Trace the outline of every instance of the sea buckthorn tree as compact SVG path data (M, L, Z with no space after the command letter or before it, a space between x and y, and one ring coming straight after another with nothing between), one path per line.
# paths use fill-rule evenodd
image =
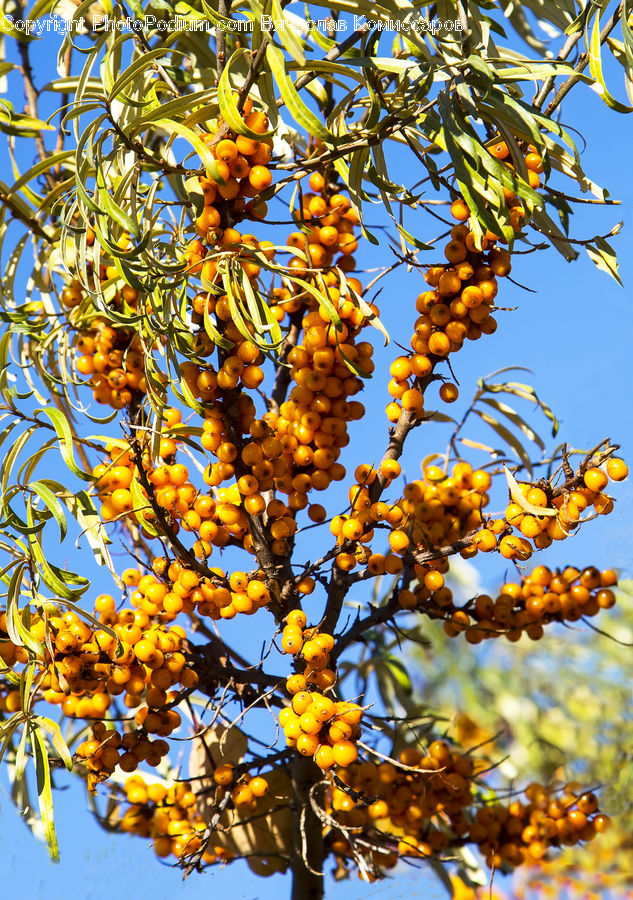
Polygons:
M1 181L1 535L0 694L2 751L20 808L29 809L34 786L52 858L57 855L52 790L63 765L83 781L103 825L150 841L158 857L191 872L244 859L256 875L290 872L294 900L322 897L325 871L379 880L402 859L434 871L450 891L476 883L481 866L507 873L592 841L610 826L592 783L566 782L547 770L540 781L502 781L503 742L473 742L476 720L446 716L432 696L417 694L407 663L420 655L420 623L436 619L438 643L486 667L476 645L537 641L557 623L587 622L616 603L617 574L588 560L559 569L530 558L610 513L627 469L615 442L598 434L589 452L542 440L539 421L557 434L556 416L533 388L507 369L482 378L471 401L456 415L461 358L485 358L486 338L497 330L514 256L552 245L569 263L583 247L598 266L618 278L610 232L579 240L570 228L577 202L611 202L583 169L573 133L559 118L568 91L595 87L614 112L630 111L606 86L602 69L622 66L628 86L633 46L627 5L382 2L236 2L39 3L30 11L17 0L5 19L7 97L0 107L10 181ZM511 573L493 595L455 588L455 561L483 559L500 553ZM389 277L406 270L409 296L390 296ZM405 482L399 460L412 452L422 466ZM482 426L494 433L494 449L479 439ZM383 342L399 336L386 366ZM54 43L57 72L45 61Z

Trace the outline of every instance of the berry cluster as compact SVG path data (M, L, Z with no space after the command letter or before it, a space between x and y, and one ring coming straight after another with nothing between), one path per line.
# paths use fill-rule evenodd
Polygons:
M145 393L146 389L142 348L139 336L129 329L113 327L105 318L96 318L92 324L91 330L79 333L75 348L82 355L77 358L75 363L78 374L89 376L94 398L98 402L119 409L130 405L135 397L139 397Z
M193 397L198 398L210 407L204 422L203 447L215 453L226 434L219 401L223 392L240 388L254 390L263 382L264 374L260 367L264 357L257 345L243 336L231 320L231 313L226 296L215 298L210 294L200 293L194 299L194 313L203 314L204 309L213 314L224 324L224 336L232 342L233 346L217 371L210 363L204 366L189 361L182 363L180 369L182 377ZM247 432L249 423L252 419L252 404L244 402L250 399L241 393L240 418L244 418L242 431ZM205 346L196 345L200 356L212 353L212 345L202 333L196 340Z
M89 383L96 401L120 410L140 399L146 392L146 382L144 372L143 346L140 335L133 329L112 324L105 316L97 314L95 309L84 302L88 296L79 279L72 279L60 294L61 305L68 311L70 324L78 330L74 345L74 366L79 375L90 376ZM132 315L138 313L141 298L137 290L129 285L123 284L108 301L112 309ZM111 279L120 277L116 266L104 262L99 267L99 279L102 285ZM131 248L130 236L124 233L117 243L124 251ZM87 235L87 244L92 245L95 239L95 233L89 228ZM72 311L81 306L76 314Z
M620 481L628 476L628 468L622 459L608 458L605 469L594 465L580 467L577 486L570 490L556 491L545 481L535 485L528 483L518 484L525 503L520 503L513 499L506 508L504 518L487 524L474 538L474 543L478 550L489 552L497 549L504 558L523 561L529 558L535 549L547 548L554 540L563 540L583 522L582 515L591 505L594 514L606 515L613 511L614 501L603 492L609 480ZM508 533L515 528L521 535ZM544 514L538 514L540 509L544 510Z
M133 775L125 781L124 790L129 805L118 821L118 826L122 831L153 839L154 851L158 857L165 858L172 854L179 858L188 853L193 853L201 847L201 835L206 827L198 813L196 796L189 783L178 783L168 787L159 782L148 782L140 775ZM216 848L203 858L205 862L215 862L220 857L226 858L223 848Z
M288 746L296 748L298 752L305 756L312 756L319 767L325 771L335 765L342 766L349 765L356 761L358 754L357 748L354 742L360 735L360 726L363 710L357 704L345 701L335 701L319 692L301 690L293 695L292 705L283 709L279 718Z
M94 793L98 784L108 779L114 772L117 767L123 772L133 772L143 762L152 767L158 767L170 749L168 743L162 739L151 741L147 734L140 731L128 731L122 734L114 728L107 728L100 720L91 726L92 737L81 742L77 747L75 753L76 758L86 771L86 784L89 791Z
M428 267L424 277L432 290L421 293L415 304L420 316L416 321L411 342L412 353L397 358L390 367L391 380L387 388L393 399L386 407L386 414L390 422L397 422L403 409L420 417L424 412L423 380L432 372L437 362L460 350L465 340L477 340L484 334L493 334L497 328L497 322L491 315L498 290L498 279L508 276L511 270L511 253L497 246L501 238L487 231L479 246L474 234L465 223L471 213L463 199L459 197L451 204L451 214L460 223L451 229L451 238L444 248L445 263ZM515 231L520 231L525 214L517 195L504 188L505 199L510 211L510 220ZM543 171L542 159L531 146L525 158L531 188L540 186L539 172ZM440 398L447 403L455 402L459 394L455 384L445 381L439 390ZM508 161L509 151L504 142L498 142L489 149L493 155L512 170L512 164Z
M267 212L266 204L253 202L253 198L272 185L272 174L268 166L272 158L272 138L266 136L269 118L262 111L254 110L252 99L247 98L242 111L243 122L247 129L260 137L255 138L229 131L220 115L217 119L217 130L204 135L203 139L215 160L215 170L210 177L200 177L200 183L204 196L204 209L195 222L196 230L200 238L211 244L219 241L217 229L231 227L244 216L256 219L263 219Z
M399 754L399 763L358 763L339 771L329 794L329 810L342 827L341 833L333 830L329 837L331 851L342 860L354 854L346 835L349 829L389 835L392 846L383 846L383 851L392 850L393 856L372 853L371 862L380 869L389 868L399 856L430 857L466 843L477 844L488 865L508 872L522 863L540 861L550 848L589 840L609 827L609 817L599 812L597 797L574 783L555 793L541 784L533 783L526 790L526 802L479 804L476 792L477 773L487 762L454 751L444 739L432 742L424 755L416 748L409 747ZM443 828L438 828L438 816L442 818ZM361 845L355 845L354 852L358 853Z
M233 619L237 613L250 615L268 604L271 595L260 577L252 577L241 571L234 571L227 577L221 568L211 568L212 579L185 566L178 560L169 561L164 557L156 557L153 564L154 574L141 576L131 598L132 605L163 621L172 621L180 612L190 616L195 610L200 615L215 619Z
M130 805L119 819L119 824L122 830L153 839L154 850L157 856L163 858L173 855L177 860L201 850L201 862L208 865L220 862L227 863L234 857L230 850L219 844L202 847L202 840L205 829L205 823L199 809L199 800L190 783L178 783L168 786L160 782L148 782L141 774L135 774L126 780L124 787L125 798ZM231 785L230 798L232 805L238 813L250 815L258 811L259 801L269 793L269 782L261 775L251 776L247 773L237 777L231 764L220 764L215 769L213 778L220 800Z
M180 366L184 390L205 405L200 444L214 457L202 475L209 492L200 491L190 479L188 466L175 462L183 428L179 411L170 407L163 412L164 433L155 461L143 450L143 472L139 472L130 446L114 441L108 447L111 463L104 462L94 469L104 521L128 519L139 523L145 537L151 537L161 510L174 535L181 529L194 534L193 552L204 563L214 550L232 543L254 552L248 521L260 516L273 554L284 557L290 553L298 511L307 507L310 520L321 523L327 514L321 504L307 502L310 490L322 491L346 474L337 458L348 443L347 424L364 416L364 406L352 398L363 386L355 371L368 376L373 368L371 343L357 341L358 334L379 311L371 305L360 309L361 282L344 274L354 268L356 214L336 182L316 171L309 181L313 193L305 196L294 217L303 229L288 240L291 248L300 236L310 250L310 266L302 274L308 283L328 296L331 307L320 306L313 295L297 286L275 289L272 299L279 318L295 313L303 336L287 353L288 373L294 385L287 399L257 420L251 394L263 382L263 355L258 345L237 328L229 298L219 293L223 275L201 256L188 260L213 290L197 294L193 301L193 322L201 327L211 314L221 334L234 345L229 352L215 346L202 326L193 339L197 362L186 360ZM239 200L254 189L252 182L261 165L256 154L269 153L268 143L228 134L220 121L221 140L209 137L220 176L233 189L204 180L205 211L195 227L219 260L246 253L253 266L252 252L264 252L271 260L275 250L235 231L231 223L243 213ZM142 365L138 337L105 323L98 339L128 341L116 365ZM103 359L89 359L96 335L81 336L83 353L81 366L88 375L92 366L98 374ZM246 109L244 113L247 127L266 129L261 115ZM209 614L229 606L223 593L217 605L209 595ZM165 611L179 612L179 602L170 597ZM246 161L252 166L245 174L232 169ZM218 351L218 365L200 361ZM287 500L264 497L272 490L287 496ZM138 304L138 295L125 296L121 295L128 305ZM297 270L299 255L287 266L290 272ZM332 267L336 249L343 254ZM341 324L330 321L335 314ZM114 274L104 269L104 278Z
M304 611L294 610L287 616L287 623L283 630L282 647L283 652L302 658L305 663L304 674L292 674L286 681L287 692L293 696L291 706L282 709L279 718L288 746L296 748L302 755L312 756L319 767L325 771L335 765L345 766L354 762L359 754L353 741L359 737L363 710L355 703L333 700L322 693L330 690L336 682L336 674L329 666L329 655L334 646L334 638L313 628L306 629L307 619ZM315 685L319 690L309 691L310 684Z
M584 616L594 616L602 609L612 608L616 601L614 591L617 581L616 573L611 570L600 571L593 566L582 570L570 566L561 571L552 572L548 567L541 565L519 583L507 582L495 599L483 593L461 610L445 606L441 613L445 617L444 630L451 637L464 633L468 642L475 644L485 639L504 635L510 642L518 641L524 632L533 640L539 640L543 635L544 626L553 622L574 622Z
M265 113L253 109L253 101L248 97L241 114L245 125L257 138L231 132L220 115L217 120L216 129L203 135L203 139L215 160L214 171L198 179L205 205L194 223L199 239L191 242L185 253L188 276L199 276L206 290L222 283L224 277L229 277L230 268L238 265L252 282L258 279L263 259L273 260L275 253L274 246L268 241L259 241L253 234L243 234L234 227L245 217L256 220L265 219L268 204L255 198L272 184L272 174L268 166L272 158L272 139L266 136L269 121ZM206 313L213 314L223 323L231 319L229 298L225 295L216 298L215 293L199 293L193 300L194 321L199 325ZM202 331L196 351L208 356L214 346ZM189 369L188 374L191 379L193 370ZM212 249L213 255L206 258Z
M332 787L330 799L332 812L342 826L377 829L392 836L394 851L403 856L430 856L447 848L451 839L465 834L468 829L467 809L473 804L473 782L476 771L475 760L454 750L445 739L431 742L425 754L412 746L400 752L397 765L388 761L377 764L366 762L356 764L337 773L337 787ZM347 851L338 845L334 851L348 856L351 852L348 844ZM439 815L448 827L440 829L436 824Z
M311 270L326 269L334 265L344 272L352 272L356 266L352 255L358 247L358 242L354 234L354 226L359 224L358 216L347 196L321 172L315 172L310 176L309 185L312 192L302 196L300 208L294 210L294 217L302 230L291 233L287 240L287 246L302 253L303 257L295 256L290 259L289 267L295 274L304 275ZM336 288L333 294L329 292L331 301L336 302ZM334 263L334 256L338 251L341 255Z
M593 839L596 834L607 830L610 823L609 817L600 813L596 796L591 792L584 792L577 783L569 783L558 796L541 784L533 783L525 791L527 802L514 801L507 806L499 803L482 807L477 812L469 830L469 840L477 844L488 865L492 867L510 870L524 863L538 861L544 858L549 848L573 845Z
M416 302L416 309L420 314L416 321L411 339L412 353L397 358L390 367L391 380L387 389L394 399L385 407L388 420L396 423L403 409L421 417L424 410L422 380L431 373L436 363L461 349L465 340L477 340L484 334L492 334L498 326L491 314L498 289L497 279L508 275L511 269L510 254L507 250L498 249L486 237L480 250L476 248L473 236L466 225L460 224L451 229L451 239L444 249L448 264L429 266L424 278L432 289L420 294ZM447 382L440 388L440 396L446 402L457 400L458 392L454 384ZM463 201L455 201L450 209L457 218L461 216Z
M180 726L180 716L173 706L179 699L178 693L169 689L177 685L189 690L197 684L198 678L194 670L188 666L184 653L185 631L178 626L169 627L153 622L145 611L128 607L116 611L114 598L104 593L95 600L96 613L104 627L91 626L72 611L64 612L52 603L32 615L30 630L33 639L41 642L43 650L39 661L38 698L59 706L66 717L102 720L107 717L114 697L121 697L125 707L137 710L133 723L126 726L127 732L105 731L101 720L94 725L92 737L79 746L77 753L85 761L90 789L110 775L116 766L127 772L133 771L142 761L157 767L170 748L164 739ZM11 667L25 662L24 648L14 645L6 634L6 613L1 613L0 620L2 662ZM11 712L19 698L14 698L11 692L5 700L6 711Z
M329 527L342 548L336 559L336 564L345 571L351 571L360 561L373 574L396 574L403 569L403 555L418 549L434 549L453 543L481 526L483 519L481 510L487 505L491 478L487 471L473 469L467 462L456 463L449 478L438 466L427 466L424 471L424 478L410 482L405 486L402 498L393 504L382 500L372 503L371 489L379 474L389 483L401 474L400 464L395 460L385 460L377 470L365 463L355 470L356 483L350 488L349 497L352 508L349 514L334 517ZM428 582L427 587L431 592L443 588L441 573L445 561L440 558L419 571L417 577ZM389 528L390 554L373 553L365 545L373 539L375 525Z

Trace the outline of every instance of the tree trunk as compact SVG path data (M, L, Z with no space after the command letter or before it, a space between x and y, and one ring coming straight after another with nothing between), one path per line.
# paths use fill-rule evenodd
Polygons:
M322 824L312 809L310 802L310 789L321 777L321 772L310 757L306 758L298 754L291 767L293 791L293 857L291 865L292 881L291 900L321 900L324 894L323 871L324 856Z

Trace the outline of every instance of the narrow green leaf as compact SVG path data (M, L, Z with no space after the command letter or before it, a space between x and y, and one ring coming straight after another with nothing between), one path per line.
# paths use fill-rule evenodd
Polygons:
M122 90L142 73L146 69L152 67L157 60L166 59L166 52L164 47L160 46L151 50L145 51L132 63L124 70L112 85L109 92L109 98L111 102ZM184 53L172 49L168 52L184 57ZM124 34L119 37L130 40L131 35Z
M513 451L521 461L526 469L531 473L532 469L531 461L527 452L519 439L496 419L480 409L475 408L474 413L480 417L484 422L492 428Z
M7 502L7 493L9 486L9 481L13 467L19 455L28 441L30 437L37 429L37 425L32 425L19 435L7 453L2 461L0 481L0 497L3 509L7 514L6 500Z
M578 258L578 253L572 246L565 235L558 227L543 209L535 209L532 214L531 219L531 224L537 227L539 231L549 238L552 244L567 261L573 261Z
M150 521L146 520L142 513L150 508L149 503L143 492L137 477L135 476L132 480L130 487L132 495L134 507L134 514L139 524L154 536L161 534Z
M71 572L62 569L47 560L36 535L28 535L32 556L38 567L41 575L47 586L57 595L68 600L77 599L91 585L88 580ZM30 526L32 515L30 505L27 509L27 516ZM80 587L76 590L71 590L68 584L76 584Z
M101 566L106 566L112 575L118 587L122 588L123 584L116 571L107 546L110 542L107 536L104 524L89 494L83 490L64 501L82 529L95 555L96 562Z
M545 446L541 438L517 412L507 405L497 400L490 398L482 397L479 402L485 403L506 417L543 451L545 450Z
M286 63L282 52L269 43L266 51L269 64L279 91L293 119L310 135L325 142L336 143L336 138L324 125L321 119L307 107L299 95L286 68Z
M306 58L303 45L294 26L297 21L296 17L287 17L284 12L284 8L279 0L272 0L271 6L272 18L276 21L282 22L283 26L276 30L276 34L284 47L292 59L302 66L306 66Z
M619 267L617 257L615 252L609 243L602 237L596 237L594 240L594 246L587 244L585 248L590 258L594 262L598 269L608 274L621 286L623 286L618 271Z
M412 695L413 688L410 676L402 660L398 657L391 654L386 654L379 659L386 667L399 688L408 696Z
M242 270L241 284L250 318L255 328L255 333L251 338L266 352L279 350L283 341L283 337L279 323L264 300L259 292L255 290L248 276ZM269 332L271 342L263 341L260 336L260 332Z
M67 528L66 517L62 505L59 500L51 490L41 481L29 482L29 486L43 501L55 518L59 527L60 535L60 542L63 542L67 533Z
M34 716L33 722L46 730L51 735L51 739L54 746L68 771L72 771L73 766L71 753L62 735L59 725L47 717L41 716Z
M216 162L209 148L193 130L182 123L164 119L158 119L154 124L156 128L163 128L171 135L181 137L188 141L199 156L209 176L218 183L224 185L225 183L219 172Z
M41 409L35 410L35 413L42 413L50 419L55 429L59 440L59 448L65 463L70 471L79 478L85 481L92 481L92 474L85 472L75 463L74 454L73 437L69 423L66 417L62 411L57 408L46 407Z
M598 93L609 107L620 113L629 113L633 112L633 106L628 106L615 99L607 89L602 68L602 51L600 21L600 9L599 7L592 28L589 50L589 66L591 74L597 83Z
M339 276L341 282L342 288L341 292L344 297L346 295L355 303L366 318L371 326L380 331L384 338L384 346L388 345L390 341L390 337L384 325L380 319L373 311L368 303L362 297L348 287L345 275L338 267L336 270Z
M45 647L43 643L35 639L24 625L19 603L24 575L27 569L27 562L21 562L14 571L10 580L7 592L7 605L6 609L7 631L10 639L15 645L25 646L42 659L45 655Z
M30 728L30 738L34 753L36 769L39 804L39 808L50 857L53 862L59 862L59 851L54 824L54 812L49 762L46 747L38 726L33 724Z
M527 384L514 382L501 383L495 384L482 379L479 386L483 388L488 392L495 393L505 393L526 399L538 406L546 417L552 422L552 436L555 437L558 431L558 420L549 406L537 394L533 387ZM505 371L523 369L523 367L513 367L504 368L496 371L486 378L499 374Z
M28 736L28 728L24 725L16 751L15 760L15 779L21 781L24 777L27 762L26 747Z

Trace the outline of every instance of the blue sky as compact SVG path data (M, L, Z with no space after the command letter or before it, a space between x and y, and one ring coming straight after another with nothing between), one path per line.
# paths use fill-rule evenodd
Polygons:
M633 371L631 347L631 235L633 188L630 173L630 119L609 112L596 95L581 86L573 92L565 108L565 122L581 130L588 142L582 160L589 175L623 202L620 208L581 207L575 218L574 235L583 239L605 231L622 218L626 227L613 242L621 258L624 290L596 269L584 252L576 263L568 264L553 250L517 258L512 275L536 293L528 293L509 283L503 284L498 303L518 310L498 315L499 331L467 346L452 360L462 394L450 412L458 417L468 403L478 377L507 365L529 366L534 375L522 374L555 410L561 422L561 438L578 447L589 447L608 435L621 444L625 458L633 445L633 422L628 401ZM3 859L3 887L7 893L18 890L23 900L53 900L68 896L69 885L91 900L118 896L145 898L208 897L210 890L228 894L236 900L284 896L288 887L278 875L266 881L251 876L243 863L190 878L183 886L180 873L157 863L148 841L105 833L90 819L84 793L74 785L56 796L57 823L63 861L57 868L48 865L45 848L34 841L17 816L6 793L0 793L0 853ZM572 562L618 567L625 577L631 577L630 525L633 489L628 481L614 491L619 500L614 513L586 526L576 538L554 546L538 559L552 566ZM389 279L379 301L387 328L406 343L415 317L414 299L422 288L420 275L397 272ZM376 374L361 398L369 410L365 421L352 424L352 446L363 447L364 462L380 458L386 442L386 422L382 411L387 400L386 383ZM333 887L329 896L353 900L357 897L396 898L415 893L417 881L406 876L396 882L367 887L356 881ZM419 476L419 461L429 453L443 450L444 432L429 425L416 433L405 453L404 466L408 479ZM493 590L504 578L508 565L496 555L486 560L482 582ZM392 345L376 354L377 373L399 353ZM260 636L238 623L246 648L258 649ZM400 177L411 184L420 176L412 168ZM357 258L370 266L373 250ZM441 896L441 889L433 887L424 896ZM59 784L72 784L61 775Z

